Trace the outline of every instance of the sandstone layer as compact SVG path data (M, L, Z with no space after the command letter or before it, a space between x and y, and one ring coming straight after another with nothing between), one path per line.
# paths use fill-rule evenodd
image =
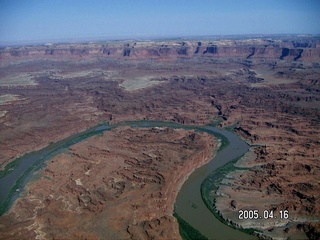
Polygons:
M236 220L235 215L241 209L253 208L281 210L285 209L290 212L290 220L281 228L277 222L252 222L252 226L263 229L267 235L274 237L292 237L298 233L311 239L319 236L320 200L319 160L320 112L319 106L320 72L319 39L312 37L282 39L277 38L265 39L246 39L236 40L144 42L135 44L131 42L110 43L107 47L114 49L110 53L101 51L101 43L93 44L66 44L47 46L10 47L1 50L0 96L16 96L10 101L0 105L0 150L1 167L26 152L37 149L104 120L111 122L146 119L175 121L181 123L203 124L212 122L219 123L221 127L233 125L237 133L253 146L251 156L248 161L242 161L239 166L247 168L230 174L219 191L228 197L218 201L218 207L226 218L232 216L232 221ZM238 221L237 224L247 227L247 223ZM21 209L28 209L28 206L19 205ZM49 53L45 54L45 49L50 49ZM81 49L73 52L69 49Z
M135 129L127 127L120 127L111 131L105 132L100 136L95 136L88 139L71 147L65 152L53 158L44 170L40 172L36 178L27 185L23 198L19 198L9 212L0 219L0 237L7 239L24 239L28 238L39 239L77 239L81 238L92 239L180 239L177 220L172 216L174 202L180 186L189 173L212 157L215 145L212 136L204 133L195 133L189 130L176 130L167 128Z
M6 60L27 59L31 58L36 59L61 59L61 57L78 59L99 58L113 58L130 59L157 59L164 60L180 58L207 57L217 57L221 59L230 58L239 58L244 59L250 62L254 60L265 62L267 60L279 59L292 61L293 60L313 61L319 59L320 50L319 37L303 36L298 37L294 36L270 37L261 37L242 39L240 38L214 39L198 41L193 40L173 41L125 41L93 42L85 44L56 44L48 43L41 46L13 46L0 49L0 60Z

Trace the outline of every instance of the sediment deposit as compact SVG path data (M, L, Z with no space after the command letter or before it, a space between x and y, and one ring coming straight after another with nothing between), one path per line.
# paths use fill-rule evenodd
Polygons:
M320 88L320 68L319 41L316 37L296 36L296 37L192 41L130 42L79 44L61 44L41 46L13 47L1 49L0 96L17 96L4 104L0 104L0 167L26 152L37 149L104 120L113 123L126 120L164 120L182 123L202 124L213 122L218 123L222 127L233 125L237 133L253 146L250 158L239 165L247 168L230 174L218 191L228 197L218 200L217 205L223 216L236 220L236 215L239 209L251 208L280 210L287 209L290 213L290 220L282 228L277 222L262 223L258 221L250 223L253 227L264 229L266 235L274 237L288 237L296 235L312 238L319 236L320 202L319 128L320 124L319 94ZM16 209L30 215L29 206L19 199L19 205L15 204ZM91 184L91 180L86 182L80 178L82 185ZM159 221L176 221L169 217ZM130 228L123 236L135 231ZM172 230L172 236L179 236ZM242 222L244 228L249 224ZM5 214L1 219L9 217ZM40 183L46 179L41 178Z
M189 130L178 130L167 128L134 129L127 127L121 127L105 132L100 136L95 136L88 139L71 147L65 152L53 158L44 170L40 171L26 187L23 198L19 198L9 212L0 219L0 237L7 239L43 238L74 239L82 238L99 239L148 239L152 238L165 239L179 239L179 229L176 219L172 216L175 199L179 189L186 176L196 168L212 158L216 144L209 134L199 133Z

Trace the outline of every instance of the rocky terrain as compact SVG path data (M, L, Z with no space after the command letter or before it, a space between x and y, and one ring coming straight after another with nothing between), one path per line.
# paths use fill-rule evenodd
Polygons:
M319 155L320 95L320 42L316 37L272 38L211 40L197 41L121 42L78 44L48 44L44 46L8 47L0 50L0 150L1 167L26 152L37 149L104 120L114 123L119 121L144 119L176 121L182 123L202 124L214 122L223 127L233 125L237 133L253 146L249 157L237 163L244 169L230 173L218 192L226 197L217 200L217 206L223 216L236 221L239 209L273 209L277 211L288 209L291 219L281 222L236 222L243 227L252 226L263 230L265 234L275 238L285 238L295 236L313 239L319 238L320 203ZM14 208L27 210L29 206L21 203ZM170 216L169 209L166 213L155 217ZM162 221L176 221L167 217ZM4 215L0 219L5 219L10 215ZM179 236L172 230L172 236ZM37 181L44 182L46 178Z
M179 229L176 219L172 216L174 203L180 186L188 175L196 168L211 159L216 145L211 135L203 133L195 133L190 130L177 130L166 128L135 129L127 127L121 127L105 132L100 136L95 136L88 139L71 147L65 152L53 158L44 170L38 173L34 180L27 185L23 198L19 198L9 212L0 219L0 238L5 239L77 239L81 238L86 239L179 239Z
M231 58L239 58L247 60L249 62L253 59L263 62L274 59L287 60L295 60L313 61L318 59L320 53L319 44L317 37L303 36L293 38L289 36L284 36L275 38L267 36L263 38L243 39L234 38L224 39L217 39L198 41L185 40L181 41L128 41L122 42L116 41L112 42L93 42L85 44L56 44L48 43L41 46L27 46L7 47L0 50L0 59L4 60L27 59L31 58L34 59L61 59L61 56L68 58L82 59L95 58L104 58L145 59L145 58L166 60L180 58L192 58L201 56L218 57L227 61Z

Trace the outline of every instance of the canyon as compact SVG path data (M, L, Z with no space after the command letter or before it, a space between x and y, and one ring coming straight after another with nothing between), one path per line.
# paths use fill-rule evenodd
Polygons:
M269 59L294 60L312 61L317 60L320 52L320 45L316 36L312 37L307 37L302 35L301 37L283 39L283 37L248 38L241 39L237 38L204 40L200 41L189 40L173 41L133 41L135 40L127 41L92 42L84 44L77 43L65 44L48 43L41 46L17 46L2 48L0 52L0 59L10 60L35 58L58 59L62 57L68 58L69 57L78 59L95 58L105 58L144 59L148 58L153 59L160 59L164 60L181 58L191 58L205 56L214 57L218 57L220 61L230 57L244 59L249 62L253 59L258 59L263 62Z
M72 146L66 151L51 159L43 171L26 186L26 195L16 201L11 211L0 220L2 237L8 239L26 238L93 239L148 239L152 238L169 239L179 239L179 231L176 220L172 215L174 202L180 186L190 171L209 160L213 153L216 145L210 135L187 130L164 128L143 129L126 127L120 127L90 138Z
M230 127L251 146L250 151L235 164L237 169L227 174L217 192L216 206L223 218L231 220L236 226L246 228L250 227L261 231L261 237L279 239L296 238L317 239L320 234L320 167L319 163L320 109L320 39L315 36L273 36L269 37L191 40L125 41L51 44L28 46L4 47L0 49L0 165L2 169L16 158L26 153L43 147L103 121L114 123L133 120L152 120L171 121L183 124L213 124L222 128ZM18 237L18 229L24 229L19 237L32 238L42 237L55 238L70 237L91 239L106 236L113 238L180 238L177 220L172 216L174 200L182 181L191 171L210 159L217 148L212 136L187 130L159 129L134 129L122 127L85 140L50 160L45 168L38 172L38 178L29 182L21 195L7 212L0 217L0 237ZM280 221L242 221L237 218L239 209L279 210L288 210L291 218ZM107 220L102 224L107 230L102 232L83 222L86 217L94 223L103 217ZM65 231L65 235L59 235L58 231ZM145 198L136 198L145 194ZM84 217L76 221L79 215Z

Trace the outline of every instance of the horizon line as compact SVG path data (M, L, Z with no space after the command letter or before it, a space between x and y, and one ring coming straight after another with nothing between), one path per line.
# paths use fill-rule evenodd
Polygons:
M84 43L92 43L104 41L142 41L163 40L192 39L194 40L199 39L222 38L244 37L255 37L259 38L271 37L294 36L306 36L310 37L312 36L316 37L320 37L320 33L259 33L261 34L253 33L249 33L245 34L224 34L202 35L158 35L142 36L144 35L136 36L124 36L126 35L116 37L116 36L111 37L101 36L96 36L61 38L47 38L31 40L1 41L0 39L0 46L3 47L24 46L28 46L48 44L61 44Z

